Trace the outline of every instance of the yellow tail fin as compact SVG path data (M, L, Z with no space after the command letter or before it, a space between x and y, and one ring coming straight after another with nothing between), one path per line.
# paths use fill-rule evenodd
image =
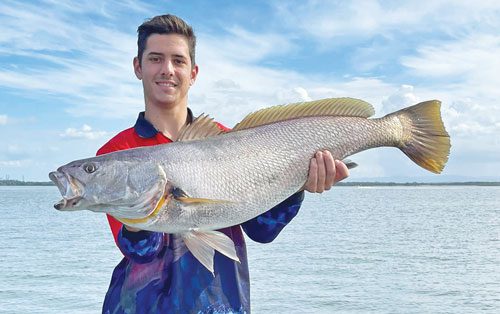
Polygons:
M404 142L400 149L412 160L420 166L434 173L440 173L443 169L448 159L451 145L449 135L446 130L442 121L440 111L441 102L437 100L432 100L419 103L419 104L403 109L392 114L390 116L396 115L408 131L409 139Z

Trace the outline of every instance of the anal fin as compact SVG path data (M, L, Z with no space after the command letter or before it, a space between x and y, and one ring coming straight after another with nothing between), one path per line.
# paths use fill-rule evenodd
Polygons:
M239 262L234 243L231 238L219 231L206 231L192 230L192 231L182 234L181 237L189 250L197 260L213 274L214 274L214 262L213 264L215 250L229 258Z

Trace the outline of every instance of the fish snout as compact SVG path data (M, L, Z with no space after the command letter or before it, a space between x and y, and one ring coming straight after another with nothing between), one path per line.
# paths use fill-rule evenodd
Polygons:
M49 173L49 178L54 184L58 184L56 183L60 180L58 178L62 175L61 173L57 171L54 171Z
M81 209L77 206L79 205L82 198L78 196L75 197L71 198L65 198L61 199L58 203L54 204L54 208L61 211L73 211Z
M64 208L66 204L66 200L64 199L62 199L62 200L55 204L54 203L54 208L58 210L60 210L64 209Z
M62 196L66 195L67 187L69 182L64 174L58 171L54 171L49 173L49 178L58 188Z
M73 179L68 175L60 171L54 171L49 173L49 177L52 182L57 186L63 198L59 202L54 204L54 208L58 210L76 210L72 207L76 207L82 198L81 194L82 194L81 188L77 181Z

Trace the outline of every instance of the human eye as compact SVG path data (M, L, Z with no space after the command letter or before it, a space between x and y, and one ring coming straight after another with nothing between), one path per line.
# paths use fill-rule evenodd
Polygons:
M187 64L186 63L186 61L184 59L180 58L176 58L175 60L174 58L174 62L179 65Z
M149 56L149 61L153 63L159 63L161 60L162 59L158 56Z

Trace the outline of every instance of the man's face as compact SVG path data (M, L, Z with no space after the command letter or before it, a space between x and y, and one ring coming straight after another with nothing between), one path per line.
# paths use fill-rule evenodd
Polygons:
M136 76L142 80L146 106L173 107L184 104L187 105L187 94L190 87L195 81L198 71L197 65L192 68L187 39L181 35L175 34L152 34L147 40L145 49L140 64L138 59L134 57L134 68Z

